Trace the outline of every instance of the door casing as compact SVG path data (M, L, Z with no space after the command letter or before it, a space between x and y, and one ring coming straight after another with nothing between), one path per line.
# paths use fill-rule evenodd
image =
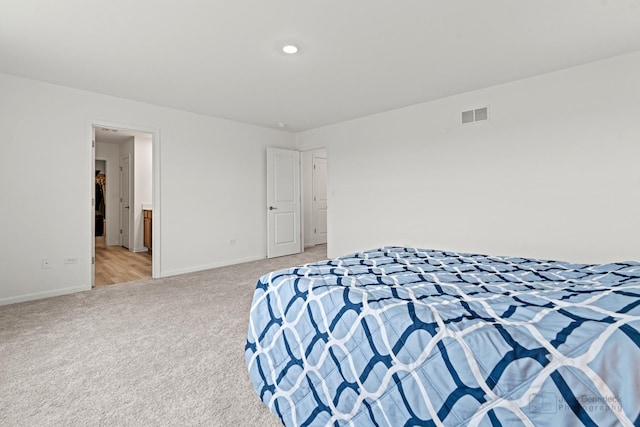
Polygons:
M125 156L121 158L120 165L120 245L128 249L132 248L131 241L131 196L131 160L130 156Z
M327 243L327 158L314 155L312 159L313 168L312 175L312 209L314 233L314 245Z

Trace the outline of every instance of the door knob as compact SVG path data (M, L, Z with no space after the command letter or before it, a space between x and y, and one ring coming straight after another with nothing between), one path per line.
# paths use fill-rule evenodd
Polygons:
M270 205L269 210L277 210L277 208L272 206L271 207Z

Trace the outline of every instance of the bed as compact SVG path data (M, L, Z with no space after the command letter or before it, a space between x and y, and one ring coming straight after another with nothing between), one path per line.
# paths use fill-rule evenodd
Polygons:
M640 425L640 263L578 264L558 261L483 255L401 247L385 247L269 273L258 280L251 306L245 356L252 384L265 405L287 426L451 426L520 425L589 426Z

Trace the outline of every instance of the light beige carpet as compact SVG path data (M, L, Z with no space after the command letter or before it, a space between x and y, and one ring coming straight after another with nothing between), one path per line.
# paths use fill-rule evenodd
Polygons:
M101 287L87 292L0 307L0 426L260 426L280 426L279 420L262 404L250 383L244 357L250 303L257 278L267 272L326 258L326 245L306 249L303 254L242 264L168 278Z

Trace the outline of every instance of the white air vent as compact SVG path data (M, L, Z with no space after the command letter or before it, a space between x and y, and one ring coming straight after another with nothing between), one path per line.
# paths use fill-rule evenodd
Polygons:
M475 109L462 112L461 116L461 120L462 124L472 123L479 121L484 121L488 120L488 107L483 107L481 108Z
M474 121L474 111L472 110L468 110L470 111L463 111L462 114L462 124L471 123Z
M476 109L474 110L475 116L475 121L480 121L489 119L488 118L488 107L484 107L482 108Z

